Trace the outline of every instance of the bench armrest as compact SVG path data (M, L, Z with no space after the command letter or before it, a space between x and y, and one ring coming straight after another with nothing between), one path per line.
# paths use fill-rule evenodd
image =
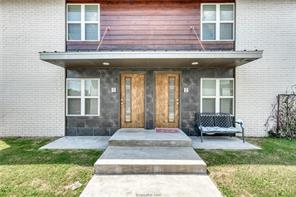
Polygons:
M244 124L242 120L241 119L237 119L236 118L235 123L240 125L242 129L243 127L244 129Z
M235 122L237 124L239 124L242 130L242 135L243 141L245 144L245 139L244 128L244 124L242 120L240 119L236 119Z

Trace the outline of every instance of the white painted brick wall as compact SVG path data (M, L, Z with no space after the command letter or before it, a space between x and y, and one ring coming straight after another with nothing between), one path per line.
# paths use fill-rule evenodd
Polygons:
M38 51L64 51L65 32L65 0L0 0L0 136L59 136L64 135L64 126L65 122L64 115L64 73L63 69L39 60ZM296 83L296 0L237 0L237 36L236 49L241 50L245 49L249 50L258 49L264 49L264 58L255 62L245 65L237 69L236 73L237 79L237 87L236 92L237 96L236 111L237 115L245 121L247 136L262 136L266 135L264 124L271 110L271 105L275 100L275 96L279 93L284 93L287 87Z
M58 67L40 60L38 52L43 51L65 51L65 0L0 0L0 51L0 73L0 136L63 136L65 123L64 112L64 78L65 73L64 69Z
M255 49L264 50L263 58L259 60L240 67L236 70L237 84L236 92L237 96L236 105L236 114L245 121L246 127L246 132L248 136L264 136L267 134L264 125L271 111L271 106L275 101L277 94L284 93L288 87L296 83L296 0L237 0L236 7L237 7L236 50L253 50Z

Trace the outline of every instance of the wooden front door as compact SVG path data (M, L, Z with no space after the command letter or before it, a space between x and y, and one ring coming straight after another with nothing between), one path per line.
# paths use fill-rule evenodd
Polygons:
M157 72L155 76L155 117L156 127L159 128L178 128L179 126L179 92L180 78L179 73L173 73Z
M144 126L144 78L145 80L144 74L140 73L122 73L121 76L121 127L124 128L143 128Z

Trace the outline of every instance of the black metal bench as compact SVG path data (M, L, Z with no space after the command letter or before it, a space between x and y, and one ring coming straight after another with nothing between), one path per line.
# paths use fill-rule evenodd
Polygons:
M242 138L244 143L245 142L244 133L244 125L242 120L235 120L235 118L233 115L226 113L196 113L196 126L197 128L200 132L201 138L201 142L203 142L203 135L208 133L215 134L221 133L222 134L231 134L242 133ZM240 128L236 128L235 125L236 124L240 125Z

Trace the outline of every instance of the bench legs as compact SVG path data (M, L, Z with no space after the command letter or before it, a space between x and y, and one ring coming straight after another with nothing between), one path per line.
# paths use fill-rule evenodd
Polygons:
M203 132L201 130L201 142L203 142Z
M243 126L242 128L242 133L243 143L245 143L244 128Z
M244 133L244 129L242 126L242 135L243 143L245 143L245 137ZM200 131L200 135L201 141L202 143L204 139L203 138L203 133L204 132ZM231 136L232 138L232 135Z

